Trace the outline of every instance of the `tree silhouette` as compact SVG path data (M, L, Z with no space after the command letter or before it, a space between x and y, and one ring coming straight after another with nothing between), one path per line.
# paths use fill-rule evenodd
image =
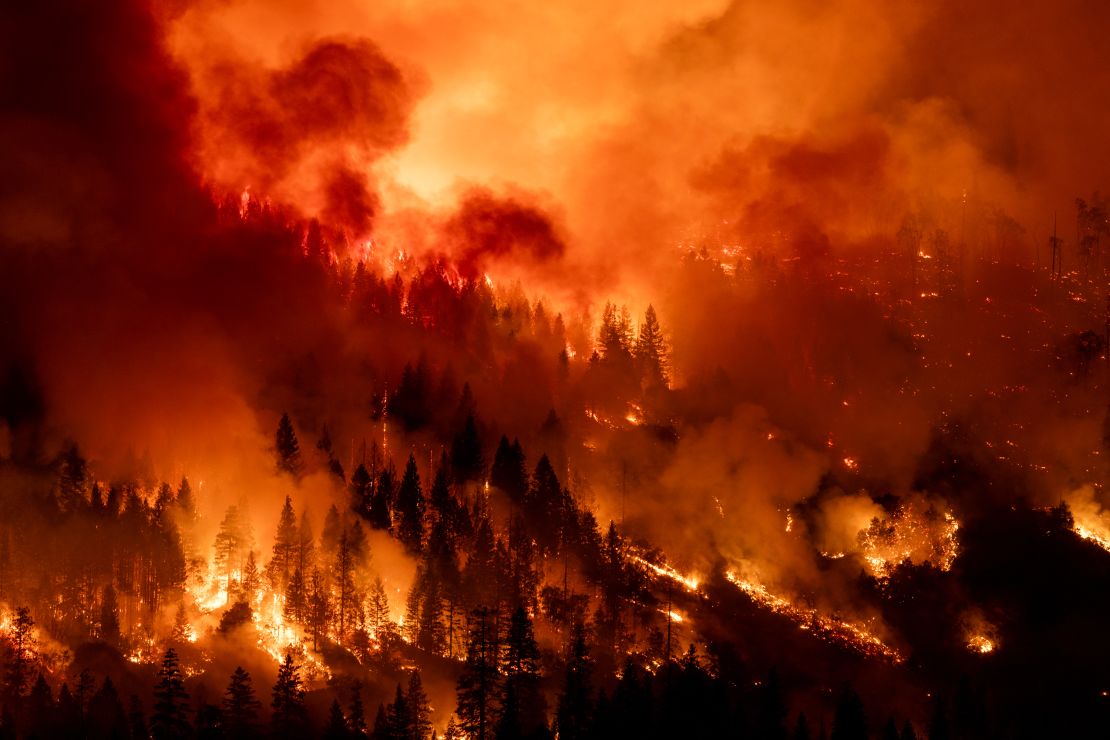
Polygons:
M151 735L156 740L168 740L188 737L191 731L187 717L189 696L184 687L184 681L176 651L171 647L165 652L154 693L155 701L153 714L151 718Z
M572 628L572 637L564 677L563 687L558 701L555 724L560 740L580 740L589 736L589 730L592 719L592 665L584 627L580 621L576 621Z
M498 658L493 616L487 608L480 608L471 613L466 660L456 685L458 726L466 735L474 740L486 740L492 737L496 719L496 697L499 683Z
M351 687L351 699L348 712L347 719L348 730L353 738L362 738L366 736L367 726L366 726L364 706L362 700L362 683L356 680Z
M481 479L485 471L485 461L474 415L470 414L466 418L462 428L455 436L452 443L450 459L455 483L461 486Z
M279 516L279 521L275 535L271 558L267 568L267 573L273 589L283 596L287 591L289 582L297 563L299 539L296 517L290 496L286 496L282 509Z
M300 676L300 668L294 660L292 652L287 652L279 667L277 679L272 691L271 737L291 740L303 737L307 734L307 716L305 711L304 698L305 693Z
M324 740L345 740L348 736L348 732L347 721L343 714L341 707L337 699L334 698L329 710L328 719L324 729L323 736Z
M256 698L250 674L238 665L232 674L222 702L224 721L230 737L241 738L253 737L257 732L258 715L262 703Z
M21 698L26 692L36 656L37 641L34 634L34 621L27 607L23 606L17 608L13 616L8 636L9 656L4 678L4 692L5 704Z
M536 738L546 735L546 704L540 687L539 652L534 633L532 621L523 607L518 607L511 615L502 664L503 680L500 707L500 715L496 730L497 740L512 740L516 738Z
M639 329L634 351L634 358L642 383L647 387L665 387L667 382L666 343L654 308L649 304Z
M397 536L409 552L416 554L421 550L424 534L424 498L414 456L410 454L398 492L395 512L399 520Z
M87 711L87 721L91 736L95 737L108 738L116 737L123 738L127 737L129 732L126 712L113 683L109 677L105 677L104 681L99 690L89 700ZM78 702L78 711L81 703Z
M277 466L280 471L296 476L300 474L303 465L298 441L291 420L287 413L283 413L278 425L275 437L275 449L277 457Z

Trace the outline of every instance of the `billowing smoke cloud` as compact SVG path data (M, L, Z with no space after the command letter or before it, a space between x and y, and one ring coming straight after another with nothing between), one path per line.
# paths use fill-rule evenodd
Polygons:
M312 44L285 66L275 69L261 68L240 60L217 61L195 78L194 89L201 107L195 130L197 140L195 150L202 172L213 180L214 187L230 192L250 187L263 197L295 207L303 216L319 217L336 230L348 230L355 238L368 236L380 202L369 181L374 161L407 141L409 117L416 93L413 82L368 39L323 39Z

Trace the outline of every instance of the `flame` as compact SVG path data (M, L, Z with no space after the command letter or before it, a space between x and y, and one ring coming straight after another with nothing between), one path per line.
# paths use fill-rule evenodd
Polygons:
M967 642L968 648L973 652L984 654L993 652L996 648L996 644L994 640L984 635L977 634L970 637Z
M1073 531L1080 537L1097 545L1110 553L1110 514L1097 499L1094 487L1090 485L1085 485L1065 495L1064 500L1071 512L1073 520Z
M888 517L873 519L868 527L859 533L858 538L864 561L873 576L880 579L887 578L899 564L908 561L918 563L928 562L940 570L947 572L951 567L958 553L958 538L959 522L950 511L939 512L934 506L921 497L914 497L900 505L898 509Z
M631 560L646 567L661 577L671 580L692 592L697 592L700 581L696 576L685 576L666 563L658 564L649 561L637 555L631 555Z
M756 581L742 578L732 571L725 573L726 579L751 598L758 605L776 612L798 623L800 629L810 631L826 640L847 646L867 656L885 658L897 664L906 660L901 652L887 644L865 625L823 615L814 608L798 605L783 596L770 592L764 585Z

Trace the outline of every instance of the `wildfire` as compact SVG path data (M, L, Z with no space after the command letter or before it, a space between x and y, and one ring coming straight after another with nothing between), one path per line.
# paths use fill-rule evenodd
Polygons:
M993 652L996 648L995 641L984 635L977 634L970 637L967 642L968 648L973 652L984 654Z
M692 592L697 592L700 581L696 576L685 576L666 563L658 564L649 561L636 555L630 556L634 562L638 563L646 567L661 577L669 579L681 585L688 590Z
M1097 545L1110 553L1110 515L1101 505L1095 496L1095 491L1092 486L1088 485L1079 488L1064 497L1072 515L1073 523L1073 531L1080 537Z
M882 519L874 518L866 529L860 532L858 538L863 558L873 576L886 579L901 562L930 563L942 571L949 571L957 555L959 522L949 510L941 512L922 498L915 497L903 504L891 515Z
M787 617L798 624L800 629L811 631L822 638L851 648L867 656L885 658L899 664L906 659L898 650L890 646L869 630L867 626L824 615L814 608L798 605L784 597L770 592L763 584L742 578L732 571L727 571L726 578L759 605Z

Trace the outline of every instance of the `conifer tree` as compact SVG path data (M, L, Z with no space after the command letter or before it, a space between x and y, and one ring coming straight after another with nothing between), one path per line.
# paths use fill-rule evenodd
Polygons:
M287 591L289 582L297 564L299 541L297 523L290 496L286 496L280 515L273 546L271 559L267 567L267 574L273 589L278 593L284 595Z
M313 641L313 650L318 650L326 636L331 610L331 603L327 587L323 576L317 567L312 574L309 587L307 625Z
M373 490L373 481L370 474L365 465L360 463L352 475L349 487L353 508L362 517L369 518L371 509Z
M395 482L394 470L391 463L382 469L379 475L377 486L371 501L370 512L370 525L376 529L387 530L392 529L392 511Z
M296 663L291 652L287 652L279 668L278 675L272 693L271 737L292 740L303 737L307 734L307 716L305 711L304 698L305 693L300 676L300 668Z
M88 727L92 736L107 738L115 737L126 738L129 732L126 713L123 705L111 679L106 676L99 690L90 698L86 714ZM80 711L81 704L78 700L77 705Z
M151 720L151 733L154 740L174 740L188 737L191 731L187 717L189 696L185 689L183 676L176 651L171 647L165 652L154 693L155 700L154 711Z
M347 716L347 725L351 736L357 740L366 736L367 730L364 707L362 700L362 683L356 680L351 687L351 699Z
M25 695L32 674L32 670L36 657L37 640L34 633L34 621L27 607L21 606L16 609L8 635L8 661L4 677L4 697L7 702L16 701Z
M646 387L660 386L665 388L667 381L666 354L666 343L654 308L649 304L639 330L635 346L634 358L642 381Z
M502 665L503 683L500 705L500 714L496 734L499 740L511 740L517 738L534 738L542 736L546 731L546 705L540 685L540 676L538 663L539 653L531 620L523 607L518 607L511 616Z
M405 740L427 740L432 733L429 699L423 688L419 670L414 670L410 676L406 695L409 717Z
M517 439L511 445L507 437L503 435L499 442L490 474L490 482L492 486L505 492L513 501L518 503L524 499L528 488L528 479L523 452Z
M461 430L456 434L452 443L450 459L455 483L461 486L481 479L485 471L485 460L483 454L481 441L474 416L470 413L467 417Z
M556 727L560 740L581 740L587 737L592 717L591 674L592 665L590 660L584 627L581 622L576 622L572 629L572 636L562 690L558 702L556 714Z
M410 454L398 492L395 513L399 521L397 535L408 551L415 554L420 552L422 546L424 534L424 498L414 456Z
M368 625L376 638L381 634L390 617L388 599L383 582L380 577L376 577L371 587L367 613Z
M222 702L224 721L230 737L239 738L253 737L257 732L258 715L262 703L256 698L250 674L238 665L231 677Z
M472 740L488 740L492 738L496 720L496 697L498 693L499 681L497 641L493 616L488 608L480 608L471 613L466 660L456 685L457 699L457 712L459 728Z
M291 420L287 413L283 413L278 426L275 437L275 448L277 455L277 466L280 471L296 476L300 474L302 467L302 460L299 445Z
M114 587L109 583L103 588L101 603L99 623L99 638L110 645L119 645L121 638L117 598Z
M323 736L324 740L345 740L348 736L347 720L344 716L338 700L333 699L329 712L328 719L324 729Z

